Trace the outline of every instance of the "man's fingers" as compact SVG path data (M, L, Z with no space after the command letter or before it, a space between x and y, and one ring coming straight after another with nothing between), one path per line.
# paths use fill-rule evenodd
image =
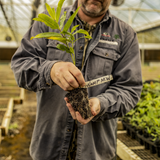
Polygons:
M62 86L60 86L63 90L67 91L75 89L74 88L74 87L70 85L67 81L65 77L64 77L60 79L60 85Z
M76 119L76 114L73 108L70 103L67 103L66 105L68 108L70 112L70 114L71 114L73 119Z
M67 97L66 97L63 99L67 102L65 103L69 103L69 101Z
M58 62L54 64L51 70L50 74L53 81L54 82L58 85L64 90L71 90L75 88L79 88L77 87L85 85L85 82L83 76L81 72L73 63L67 62Z
M70 87L74 88L78 88L79 86L79 85L76 78L72 75L73 74L67 71L64 75L64 78Z
M73 118L73 119L77 119L82 125L84 125L91 121L100 111L100 102L98 98L93 98L89 100L89 103L91 110L93 116L92 116L87 119L83 119L79 112L74 110L70 103L69 102L68 98L66 96L64 99L66 102L66 104Z
M100 102L98 98L93 98L89 100L89 103L91 110L92 115L95 116L100 112Z
M95 116L100 112L99 108L95 109L97 108L92 107L91 110L92 115Z
M78 68L69 68L70 73L76 78L76 80L80 86L84 86L85 85L85 81L83 76L81 72Z
M61 79L63 78L59 79L56 79L54 82L64 90L66 91L68 90L72 90L75 89L71 86L69 86L65 79Z
M87 119L83 119L79 112L76 112L76 117L79 122L83 125L87 124L88 122L92 120L94 116L90 117Z

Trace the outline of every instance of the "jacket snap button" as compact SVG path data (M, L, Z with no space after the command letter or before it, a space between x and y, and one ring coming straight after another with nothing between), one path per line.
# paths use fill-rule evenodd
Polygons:
M69 132L71 132L71 129L66 130Z
M83 48L83 46L80 46L80 50L84 49Z
M64 151L63 149L63 153L66 153L65 149Z

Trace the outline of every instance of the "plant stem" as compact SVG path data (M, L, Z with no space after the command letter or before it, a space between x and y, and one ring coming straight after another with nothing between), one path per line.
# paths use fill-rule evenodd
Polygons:
M73 49L73 53L70 53L72 60L74 65L76 65L75 55L74 50L75 49ZM61 29L59 29L60 32L63 38L66 38L64 34L61 33ZM68 42L65 43L68 48L70 48L68 44ZM74 41L72 41L72 49L73 47L73 45Z
M75 65L75 61L73 56L74 55L70 54L74 65Z
M72 42L74 43L78 40L83 38L85 37L81 37L79 38Z
M73 50L74 62L73 61L74 65L76 65L76 61L74 49ZM72 40L72 49L73 47L74 42Z

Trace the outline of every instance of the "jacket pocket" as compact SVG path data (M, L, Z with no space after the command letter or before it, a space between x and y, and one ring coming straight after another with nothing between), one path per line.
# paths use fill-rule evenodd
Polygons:
M101 48L97 47L91 52L88 62L88 77L91 81L91 79L95 79L103 76L112 74L112 71L115 60L116 62L120 57L120 56L115 50L107 48Z
M49 40L49 42L47 46L48 50L47 51L47 59L50 60L57 60L68 61L69 59L69 55L70 57L69 53L67 53L64 51L59 50L56 46L59 44L64 44L55 40Z

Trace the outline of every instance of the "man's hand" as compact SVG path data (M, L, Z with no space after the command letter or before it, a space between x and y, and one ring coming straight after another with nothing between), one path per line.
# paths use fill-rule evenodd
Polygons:
M87 119L83 119L79 112L76 111L76 113L74 110L70 103L69 103L67 98L65 96L64 100L66 101L66 105L68 108L71 114L73 119L77 120L82 124L84 125L91 121L100 111L100 102L98 98L93 98L89 100L89 104L91 108L91 112L93 116Z
M85 81L81 72L73 63L67 62L58 62L54 64L52 68L50 73L51 77L52 80L64 90L66 91L71 90L75 88L78 88L79 86L83 86L85 85Z

